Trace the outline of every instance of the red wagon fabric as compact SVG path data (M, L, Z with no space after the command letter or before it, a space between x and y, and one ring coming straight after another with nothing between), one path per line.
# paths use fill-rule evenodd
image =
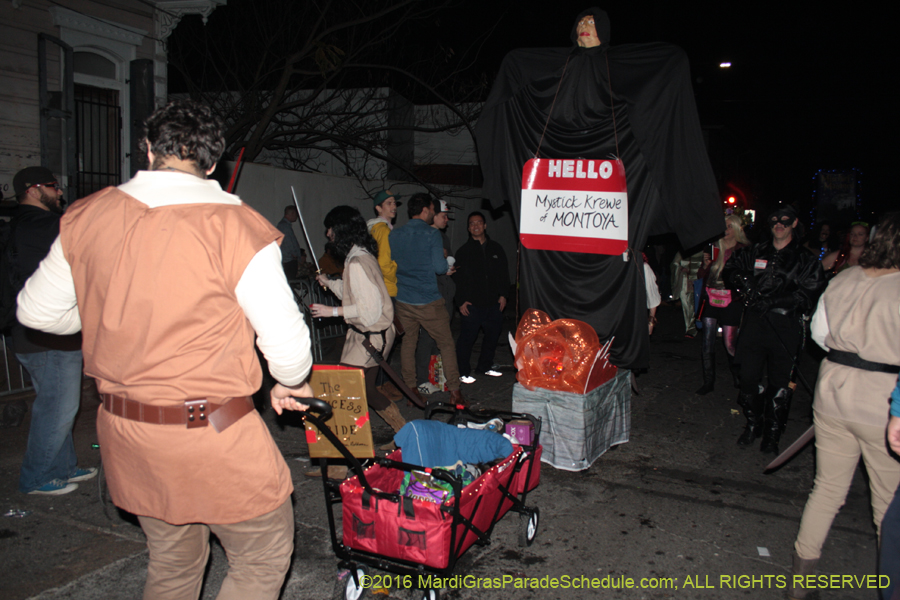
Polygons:
M461 498L451 498L441 504L406 497L401 503L368 496L356 477L351 477L340 485L343 521L343 543L346 547L398 560L421 564L436 569L446 569L452 557L460 557L478 538L478 533L463 523L464 518L479 532L487 532L514 504L503 490L514 496L533 489L540 481L540 457L542 448L538 446L533 457L529 457L520 446L515 446L512 454L462 489ZM396 493L405 474L404 470L375 464L364 472L371 487L377 491ZM402 451L398 450L387 457L394 461L402 462ZM453 512L457 501L461 519L454 520Z

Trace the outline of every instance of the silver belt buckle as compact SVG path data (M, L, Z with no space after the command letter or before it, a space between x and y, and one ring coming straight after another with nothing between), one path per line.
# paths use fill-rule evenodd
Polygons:
M201 427L205 427L208 425L209 403L206 399L201 400L189 400L184 402L185 415L187 428L190 429Z

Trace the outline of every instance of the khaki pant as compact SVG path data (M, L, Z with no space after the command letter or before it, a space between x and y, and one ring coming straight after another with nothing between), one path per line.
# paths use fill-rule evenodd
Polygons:
M225 525L190 524L178 526L150 517L138 517L142 528L146 534L150 558L143 600L196 600L199 596L209 552L209 536L210 530L218 537L228 556L229 571L217 596L217 600L278 599L293 551L294 520L291 501L289 497L280 507L269 513L240 523Z
M834 518L846 499L860 456L862 456L869 477L874 524L879 531L883 516L900 482L900 464L889 455L886 448L885 426L878 427L853 423L840 419L826 416L815 412L815 425L817 460L815 483L804 510L797 539L794 546L799 557L806 560L818 559Z
M402 375L405 382L413 391L417 388L415 358L420 326L436 341L442 359L442 363L448 386L451 391L457 391L460 386L455 344L451 333L448 314L444 299L424 305L413 305L400 302L396 302L396 313L405 331L401 352Z

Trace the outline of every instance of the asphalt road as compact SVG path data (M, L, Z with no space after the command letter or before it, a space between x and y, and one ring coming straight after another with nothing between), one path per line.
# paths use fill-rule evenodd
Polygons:
M692 393L701 384L699 340L683 338L679 308L663 306L659 312L660 325L651 342L652 368L637 379L641 394L632 397L631 439L598 458L590 468L575 474L543 465L541 483L528 497L528 504L540 507L541 519L533 546L518 546L519 516L511 512L498 523L489 546L473 546L459 561L455 573L468 578L447 581L441 596L460 599L529 598L713 599L782 598L790 572L790 553L814 474L814 452L810 446L778 472L766 476L761 472L771 457L734 443L743 428L721 345L718 350L719 374L714 392L701 397ZM28 497L17 492L18 469L27 437L27 423L0 434L0 514L15 509L30 511L24 518L0 517L0 598L11 600L26 598L88 600L140 598L148 557L137 521L103 502L101 482L88 482L67 497ZM330 598L340 591L321 482L302 476L309 464L304 436L297 427L276 422L271 410L264 415L295 476L296 551L283 595L285 599ZM863 471L859 472L824 549L818 573L851 577L822 581L832 585L809 596L821 600L876 599L876 590L857 587L864 576L876 573L876 541ZM510 409L514 373L510 366L501 378L482 377L463 390L479 407ZM82 466L98 464L99 452L92 448L97 401L95 391L86 389L76 430L76 444ZM801 389L796 395L784 440L792 441L809 426L811 397ZM227 566L223 551L215 542L202 598L215 598ZM413 598L416 594L402 582L382 598ZM807 354L802 363L802 372L813 382L818 364ZM374 419L376 443L389 439L388 426ZM508 348L500 347L498 362L512 365L512 357ZM416 417L418 409L400 407L408 419Z

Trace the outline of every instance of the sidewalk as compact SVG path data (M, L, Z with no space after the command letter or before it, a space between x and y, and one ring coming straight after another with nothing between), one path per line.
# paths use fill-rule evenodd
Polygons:
M510 513L496 526L490 546L473 546L458 564L456 574L488 578L598 577L609 585L635 580L635 590L537 589L445 589L442 596L456 599L543 598L712 599L783 598L779 577L789 578L791 547L814 475L814 453L810 447L774 475L761 474L771 457L734 444L743 427L721 345L718 349L718 376L715 392L699 398L692 393L701 384L699 340L683 339L679 307L659 308L659 327L651 342L651 370L637 378L641 394L632 398L631 440L600 457L591 468L574 474L543 465L541 484L528 498L542 513L536 543L526 548L517 546L518 515ZM15 430L3 430L0 440L0 515L14 508L32 511L23 518L0 517L0 599L132 599L140 596L148 562L142 534L135 521L101 502L97 481L89 481L69 496L37 497L19 495L16 485L27 433L27 422ZM270 409L264 415L294 474L297 533L295 557L282 598L331 598L335 589L336 560L331 549L321 482L301 476L310 465L301 429L277 421ZM864 477L858 473L844 508L835 521L820 563L819 573L861 576L875 574L876 546ZM514 377L509 347L501 342L497 362L508 366L500 378L483 377L461 389L479 407L510 409ZM97 396L85 393L75 435L80 464L96 466L100 453L93 449ZM782 448L808 428L811 399L799 386ZM202 598L214 598L226 569L225 556L216 543ZM818 591L818 600L876 599L876 591L845 588ZM376 444L388 441L391 431L378 418L372 420ZM814 381L818 364L807 356L801 366L808 380ZM422 413L400 402L401 411L409 420ZM390 598L413 598L410 590L391 591Z

